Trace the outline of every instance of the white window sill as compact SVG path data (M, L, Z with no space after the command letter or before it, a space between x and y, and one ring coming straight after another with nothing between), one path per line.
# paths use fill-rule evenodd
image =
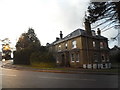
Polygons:
M72 49L76 49L77 47L76 48L72 48Z
M62 50L57 50L60 51Z

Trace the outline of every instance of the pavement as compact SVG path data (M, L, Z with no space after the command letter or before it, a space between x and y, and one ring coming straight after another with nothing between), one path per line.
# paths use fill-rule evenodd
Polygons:
M107 70L98 71L98 70L95 71L94 69L92 72L92 69L87 70L89 69L85 69L79 68L80 69L76 68L68 68L65 70L56 70L42 69L29 67L25 66L27 67L18 65L13 65L13 60L8 60L6 61L0 61L2 62L1 67L4 68L18 70L30 71L41 72L45 72L60 73L64 73L79 74L92 74L107 75L118 75L118 72L107 72Z

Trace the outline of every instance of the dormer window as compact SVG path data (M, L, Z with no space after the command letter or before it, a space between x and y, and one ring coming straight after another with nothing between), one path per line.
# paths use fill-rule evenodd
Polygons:
M72 41L72 48L76 48L77 46L76 45L76 41L74 41L76 40Z

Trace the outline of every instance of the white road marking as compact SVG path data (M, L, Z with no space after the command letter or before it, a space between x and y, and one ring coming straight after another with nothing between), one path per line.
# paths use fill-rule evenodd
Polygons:
M16 75L13 75L1 74L3 71L4 70L10 70L12 69L0 68L1 69L0 73L1 71L0 76L5 76L16 77Z
M15 69L14 69L2 68L1 67L2 70L7 71L7 70L10 71L19 71Z
M5 70L10 70L12 69L2 68L0 69Z
M74 78L65 78L53 77L38 77L40 78L53 79L58 79L71 80L78 80L91 81L97 81L94 79L86 79Z
M0 74L0 76L7 76L16 77L16 75L12 75Z

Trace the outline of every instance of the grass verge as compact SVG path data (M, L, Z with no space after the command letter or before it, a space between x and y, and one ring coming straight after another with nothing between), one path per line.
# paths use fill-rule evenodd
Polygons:
M41 63L38 65L39 64L25 65L19 65L23 67L28 67L36 69L45 70L55 70L68 71L74 71L78 72L76 71L81 72L99 72L97 73L102 72L114 73L118 74L119 71L120 73L120 70L116 68L106 69L88 69L78 68L74 68L68 67L70 68L66 67L56 67L56 65L52 63L47 64L49 63L45 64L47 63Z
M39 63L35 62L37 63L33 63L30 65L20 65L18 66L25 67L29 67L34 69L38 69L42 70L40 69L45 70L56 70L69 71L73 71L86 72L99 72L97 73L102 72L114 73L119 74L120 72L120 68L119 67L120 63L116 63L111 65L114 66L110 69L86 69L80 68L66 67L58 67L57 68L56 63L46 62L48 63L42 62L37 62Z

